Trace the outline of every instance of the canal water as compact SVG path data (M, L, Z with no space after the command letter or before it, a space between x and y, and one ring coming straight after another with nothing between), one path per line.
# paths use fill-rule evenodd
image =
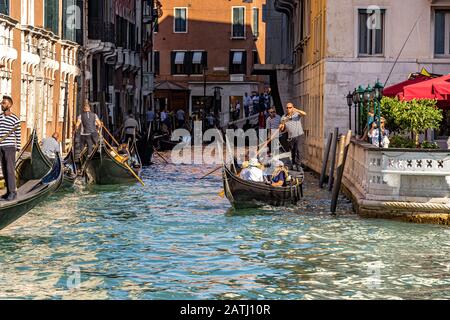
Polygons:
M157 164L142 171L146 186L91 187L78 183L73 192L57 194L0 233L0 298L105 299L425 299L450 298L450 228L441 226L413 224L383 220L362 219L353 214L349 203L342 198L337 218L328 215L329 193L317 188L317 178L308 172L305 184L305 198L297 208L286 209L272 208L234 212L226 199L218 197L223 185L219 173L204 180L197 180L212 168L197 166L178 166Z

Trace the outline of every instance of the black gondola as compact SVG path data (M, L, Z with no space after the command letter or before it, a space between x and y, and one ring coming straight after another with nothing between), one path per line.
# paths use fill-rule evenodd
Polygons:
M117 151L113 150L105 145L105 141L101 138L99 143L93 151L91 155L87 157L86 161L83 165L83 171L87 178L88 183L103 185L109 185L129 183L133 183L138 181L137 177L142 167L142 165L134 143L130 151L130 158L124 163L116 159L117 155ZM134 173L134 174L129 170L131 169Z
M38 138L35 130L34 129L32 135L23 149L17 161L16 170L18 178L18 185L19 187L28 180L38 179L51 169L55 160L48 157L44 154L38 142ZM72 149L63 160L63 181L62 188L67 188L73 186L76 176L76 165L74 159Z
M73 186L77 177L77 166L75 161L73 149L71 149L71 150L64 159L63 161L64 169L64 175L62 188L69 188Z
M223 167L223 179L225 195L235 209L244 208L249 208L260 207L265 205L278 206L287 206L294 205L302 198L302 181L295 179L295 183L293 185L285 187L274 187L263 183L247 181L242 179L235 174L225 165Z
M170 140L170 138L164 137L163 138L157 139L157 149L160 151L169 151L174 150L172 149L181 142L178 141L174 141Z
M0 230L4 228L25 214L47 198L47 197L58 189L62 183L63 178L62 162L59 153L55 162L49 171L39 179L31 179L27 181L24 181L17 191L17 199L13 201L0 201Z

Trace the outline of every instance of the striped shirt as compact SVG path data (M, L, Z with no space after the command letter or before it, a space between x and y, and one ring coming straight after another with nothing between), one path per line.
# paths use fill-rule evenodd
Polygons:
M16 115L12 114L8 116L1 114L0 117L0 141L5 137L3 141L0 142L0 147L4 147L9 146L15 147L16 149L20 149L21 145L21 131L20 120ZM14 131L12 130L17 127ZM8 134L11 134L7 137Z

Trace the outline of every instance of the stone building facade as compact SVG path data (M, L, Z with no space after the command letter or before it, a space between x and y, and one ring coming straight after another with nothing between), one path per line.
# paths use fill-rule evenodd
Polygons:
M13 112L22 120L22 144L26 141L34 127L40 138L46 137L56 131L60 133L65 144L69 144L71 140L71 129L76 113L77 81L80 71L77 65L79 46L77 38L80 28L77 29L80 13L77 9L77 0L5 0L0 2L0 62L3 66L0 70L0 85L1 95L10 95L14 101Z
M345 97L348 93L360 85L374 84L378 79L387 86L405 80L410 73L418 72L424 67L430 72L440 74L450 73L450 50L449 46L450 0L409 0L406 5L404 1L384 0L372 1L364 0L272 0L267 3L277 11L283 13L286 25L287 39L280 38L277 47L284 48L286 58L278 68L278 72L289 84L289 88L280 91L286 92L285 101L292 100L304 109L309 114L304 120L305 132L307 136L306 164L319 172L327 135L337 126L342 133L349 128L349 112ZM395 61L402 50L398 60L394 67ZM280 82L279 86L286 85Z

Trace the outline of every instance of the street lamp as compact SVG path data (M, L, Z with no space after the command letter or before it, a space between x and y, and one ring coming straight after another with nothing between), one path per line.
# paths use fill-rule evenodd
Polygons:
M374 94L372 87L369 84L364 92L364 102L366 105L365 115L367 123L367 129L369 132L370 128L369 115L371 102L373 102Z
M353 104L353 94L349 91L348 95L346 96L347 102L347 104L349 108L349 130L351 130L351 108ZM356 126L356 121L355 123L355 128Z
M363 114L364 116L363 108L364 104L363 103L365 89L360 85L356 91L356 96L355 98L359 108L359 120L358 122L359 134L362 135L363 127Z
M380 83L378 79L374 87L374 95L375 99L374 104L375 105L374 116L376 110L377 118L377 122L379 137L379 146L381 149L382 145L382 141L381 120L381 100L383 96L383 92L384 86Z

